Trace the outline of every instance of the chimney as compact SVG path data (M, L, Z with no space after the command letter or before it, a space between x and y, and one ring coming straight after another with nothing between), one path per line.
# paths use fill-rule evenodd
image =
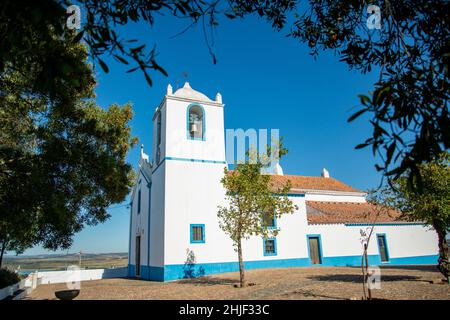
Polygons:
M323 178L329 178L330 176L328 170L325 168L323 168L321 175Z

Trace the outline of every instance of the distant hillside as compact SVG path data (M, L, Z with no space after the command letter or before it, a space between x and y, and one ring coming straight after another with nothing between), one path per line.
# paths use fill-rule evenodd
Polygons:
M79 253L70 253L68 254L50 254L27 256L8 256L4 258L5 265L16 269L20 267L21 270L64 270L70 265L79 265ZM81 257L81 268L103 268L122 267L127 266L128 260L128 253L102 253L98 254L88 253L83 253Z

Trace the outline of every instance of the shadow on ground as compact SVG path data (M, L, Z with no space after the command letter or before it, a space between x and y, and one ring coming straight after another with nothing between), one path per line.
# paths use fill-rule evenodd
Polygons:
M314 281L337 282L341 282L362 283L363 279L363 275L345 274L337 274L333 275L308 276L307 278ZM381 275L381 281L385 282L404 281L426 281L416 276L398 275Z
M239 283L239 280L228 279L211 277L207 276L202 277L198 278L183 279L176 282L186 284L203 285L224 285L235 284Z
M384 269L403 270L419 271L426 272L435 272L438 270L436 265L405 265L403 266L381 266L379 267L383 270Z
M343 300L350 300L350 299L342 297L343 296L333 296L316 293L311 290L308 290L301 289L290 292L289 292L282 294L282 296L287 297L291 297L292 295L296 296L300 295L301 297L308 298L317 298L324 299Z

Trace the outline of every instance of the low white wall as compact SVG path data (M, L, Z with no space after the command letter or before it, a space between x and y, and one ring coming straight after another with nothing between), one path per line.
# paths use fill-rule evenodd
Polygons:
M49 271L32 273L26 278L15 284L2 289L0 289L0 301L10 296L13 296L15 292L21 289L25 289L25 291L12 299L22 299L27 294L31 292L37 285L42 284L65 283L65 282L82 281L96 280L110 278L118 278L127 276L127 267L122 268L106 269L93 269L61 271Z
M22 280L17 283L7 287L0 289L0 300L2 300L10 296L11 296L17 291L26 287L29 287L31 284L31 279L30 277L26 277L28 278Z
M62 283L74 281L83 281L96 280L110 278L118 278L127 276L127 267L122 268L108 269L88 269L76 271L54 271L38 272L38 284L45 284Z

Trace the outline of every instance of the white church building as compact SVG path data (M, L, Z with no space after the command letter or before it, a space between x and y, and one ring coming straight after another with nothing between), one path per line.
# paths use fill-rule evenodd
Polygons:
M174 92L169 84L166 94L153 115L153 142L151 158L141 150L138 175L131 199L128 276L151 280L166 281L226 272L238 271L238 259L231 240L219 227L217 208L225 205L225 191L220 181L227 165L225 151L224 106L221 95L217 94L214 100L186 85ZM265 239L255 236L243 242L243 256L245 269L315 266L359 266L361 262L362 247L360 229L366 230L371 224L373 207L366 202L365 193L330 177L325 169L320 176L286 175L279 169L271 175L272 183L281 185L290 179L292 187L288 197L299 207L295 212L273 220L270 227L280 229L276 238ZM438 256L437 235L433 229L420 223L398 221L395 215L384 214L379 217L369 245L369 264L374 265L437 264Z

